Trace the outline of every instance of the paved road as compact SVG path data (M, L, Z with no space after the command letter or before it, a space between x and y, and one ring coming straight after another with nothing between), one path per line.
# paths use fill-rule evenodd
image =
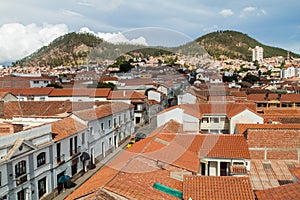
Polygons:
M134 132L136 133L140 133L138 132L145 133L147 135L151 134L157 127L157 118L155 117L153 117L149 124L136 128L138 129Z

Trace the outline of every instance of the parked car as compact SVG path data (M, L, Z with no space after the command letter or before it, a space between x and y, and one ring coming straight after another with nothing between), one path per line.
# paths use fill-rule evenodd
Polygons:
M130 148L132 145L133 144L135 143L135 136L132 135L130 138L130 140L128 144L127 143L127 148Z
M138 141L143 139L146 138L146 134L144 133L137 133L135 136L135 142L139 142Z

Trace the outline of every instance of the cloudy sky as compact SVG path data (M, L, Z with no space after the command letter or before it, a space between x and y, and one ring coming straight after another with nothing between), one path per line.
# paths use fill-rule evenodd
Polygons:
M83 30L92 32L108 40L113 36L118 35L118 40L126 40L134 43L157 44L146 36L140 34L157 35L151 39L163 34L158 31L149 31L148 27L157 27L153 30L161 29L167 35L177 35L173 41L185 38L194 39L207 33L217 30L235 30L243 32L265 44L280 47L300 53L300 1L296 0L281 1L277 0L257 0L253 1L229 0L212 0L208 1L198 0L122 0L47 0L40 1L33 0L1 0L0 5L0 63L5 63L9 61L14 61L27 55L61 35L70 32ZM159 38L161 42L174 37L167 36ZM132 33L127 35L123 33Z

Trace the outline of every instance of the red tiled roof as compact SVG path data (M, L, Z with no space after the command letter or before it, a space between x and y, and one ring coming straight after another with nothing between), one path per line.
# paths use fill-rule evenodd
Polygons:
M49 97L64 97L81 96L98 97L106 97L109 95L110 89L108 88L94 88L96 89L90 88L77 89L71 88L63 88L61 89L53 89L51 93L50 92Z
M265 130L248 130L247 139L248 144L250 149L251 148L259 147L266 148L264 147L271 148L300 148L300 132L296 130L271 130L273 131Z
M179 108L183 110L184 112L197 118L201 119L203 115L214 114L218 114L227 115L228 118L232 118L234 116L247 109L254 113L258 115L252 108L254 104L219 104L215 103L217 104L183 104L171 107L162 111L161 113L163 113L173 109Z
M70 117L51 123L52 125L52 131L53 139L54 141L58 141L80 132L88 128L87 126L77 121Z
M237 124L238 132L240 134L242 134L246 132L247 130L252 129L259 129L270 130L268 131L275 129L287 129L285 130L294 129L292 130L300 129L300 124Z
M118 171L114 169L109 167L110 166L106 166L104 167L96 173L89 179L85 182L78 188L65 199L68 200L72 200L81 197L88 195L86 194L91 194L97 192L98 189L103 187L104 186L106 182L110 181L113 177L117 175Z
M133 108L134 106L130 104L128 104L121 102L114 102L116 103L111 103L105 104L95 108L74 112L75 115L82 119L86 121L92 121L101 118L123 111L127 109Z
M104 102L81 102L59 101L6 101L8 102L4 102L4 106L3 113L5 119L10 119L14 116L55 116L59 114L66 113L72 113L70 112L91 108L93 108L93 106L107 104Z
M111 91L109 94L107 99L111 100L122 99L131 99L129 100L139 99L143 100L147 98L147 96L145 96L145 95L138 92L127 90L119 90L115 91Z
M104 186L105 189L112 192L120 195L129 199L174 199L178 199L168 194L153 188L153 185L157 182L164 185L180 191L182 191L182 182L176 179L170 177L170 172L182 172L183 170L179 168L175 167L171 165L165 164L162 170L158 165L156 161L144 157L138 156L129 162L123 171L119 172L117 176L116 176ZM136 171L136 173L128 173L126 169L128 169L131 168L131 171Z
M256 191L255 193L258 200L293 200L300 199L300 183L298 182L290 184L289 184L277 187L259 191Z
M129 154L125 151L114 160L113 161L118 167L113 164L109 164L99 171L72 193L67 199L68 200L82 197L88 194L97 193L101 187L108 191L129 199L176 199L176 198L163 192L153 188L154 183L158 182L169 187L182 191L182 182L176 179L170 178L170 172L182 172L183 170L172 165L164 164L164 169L162 169L158 166L157 161L141 156L131 155L130 159L126 158Z
M114 81L118 81L118 77L102 77L99 79L99 82Z
M249 94L247 97L247 98L249 101L258 102L265 102L273 100L276 101L278 100L278 94L274 94L272 93L270 94L269 94L267 99L264 97L266 97L265 94ZM282 102L300 102L300 94L282 94L280 100Z
M18 95L25 96L34 96L45 95L45 96L50 94L50 92L54 89L51 87L45 87L43 88L0 88L0 92L10 92L16 96L20 96Z
M199 168L199 158L202 157L227 158L238 158L249 159L250 157L248 146L244 137L236 135L223 135L201 134L196 135L188 134L165 133L161 133L161 129L155 133L145 139L134 144L127 150L131 152L143 154L145 156L150 157L154 159L161 160L168 163L172 163L183 168L191 171L198 172Z
M298 167L299 165L298 161L291 161L269 160L253 160L255 159L251 160L251 166L250 171L249 173L252 186L254 190L261 190L280 186L280 182L293 182L294 178L289 169L291 167Z
M110 93L111 89L107 88L96 88L98 89L93 89L91 93L90 92L90 96L95 97L108 97L109 93Z
M247 177L237 177L221 176L217 177L207 176L185 176L183 186L183 199L204 200L219 200L223 199L230 200L255 200L255 196L252 189L249 178Z
M133 79L123 79L118 82L124 83L127 86L132 86L147 85L152 83L153 81L153 79L151 78L137 78Z
M231 95L238 98L247 98L247 95L245 91L233 91L232 90Z

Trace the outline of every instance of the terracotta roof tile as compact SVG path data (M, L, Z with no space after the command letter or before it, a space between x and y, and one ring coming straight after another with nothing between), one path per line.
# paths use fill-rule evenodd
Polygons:
M3 111L4 117L2 117L6 119L10 119L14 116L56 116L63 113L69 113L80 110L91 108L96 105L99 105L108 104L104 102L81 102L59 101L7 101L9 102L4 102L4 107Z
M185 176L183 186L183 199L204 200L230 199L231 200L254 200L255 198L250 182L249 177L236 177L222 176L218 177L206 176Z
M244 133L248 130L252 129L267 130L269 131L275 129L282 129L289 130L291 129L296 130L300 129L300 124L237 124L238 132L238 134L242 134Z
M172 163L178 166L191 171L198 172L199 168L199 158L202 156L206 157L227 158L238 158L249 159L250 155L247 143L244 136L234 135L223 135L201 134L196 135L190 134L162 133L163 128L161 128L148 137L132 145L133 146L127 150L134 153L139 153L145 156L150 157L154 159L161 160L168 163Z
M98 189L102 188L105 184L106 183L112 179L113 177L117 175L118 171L114 169L107 166L105 166L95 174L89 179L85 182L78 188L66 198L66 200L70 200L85 196L89 194L91 194L98 191Z
M68 200L82 197L88 194L92 195L92 194L96 193L103 188L108 191L129 199L176 199L176 198L168 194L153 188L154 183L157 182L166 186L182 191L182 182L176 179L170 177L170 172L183 172L183 170L171 165L165 164L163 170L158 166L157 161L141 156L137 156L135 155L128 160L127 157L128 153L126 151L117 157L116 163L120 164L119 160L123 160L122 164L117 167L112 164L110 164L99 171L72 193L67 199Z
M248 142L249 148L256 148L260 147L265 148L265 147L270 148L300 148L300 132L297 130L271 130L273 131L267 130L248 130L247 139L248 137L247 142Z
M153 83L153 79L151 77L150 79L146 78L138 78L140 79L134 78L136 79L123 79L118 82L125 83L126 86L142 85L146 85L151 84Z
M162 113L166 112L170 110L178 108L183 109L184 112L188 114L198 118L201 119L203 115L214 114L222 114L227 115L228 119L234 116L247 109L254 113L258 115L253 109L254 104L225 104L219 104L215 103L217 104L183 104L171 107L161 112Z
M18 95L25 96L37 96L44 95L46 96L50 94L50 92L54 89L51 87L45 87L43 88L0 88L0 92L10 92L16 96L20 96Z
M99 80L99 82L103 82L112 81L118 81L119 80L118 77L101 77Z
M299 163L296 161L291 161L269 160L261 160L263 159L257 160L253 159L252 161L251 159L251 166L250 171L249 173L252 186L254 190L261 190L280 186L280 184L285 183L289 183L293 182L294 178L289 169L291 166L294 167L298 167Z
M117 91L111 91L107 99L113 100L118 99L128 99L132 100L137 99L144 100L148 97L143 94L138 92L127 90L119 90Z
M54 141L58 141L80 132L88 128L87 126L74 119L70 117L51 123L52 125L52 133L53 139Z
M91 109L84 110L80 111L74 112L75 115L86 121L91 121L104 117L117 113L123 111L127 109L133 108L133 105L120 102L114 102L116 103L112 103L101 105L98 107Z
M300 183L298 182L290 184L289 184L282 186L277 187L263 190L259 191L256 191L255 193L258 200L293 200L300 199Z
M282 102L300 102L300 94L282 94L279 100L278 95L279 94L274 94L272 93L268 95L268 98L266 98L265 94L249 94L247 97L248 100L250 101L257 102L261 102L274 101L278 101L278 100Z
M65 97L80 96L99 97L106 97L109 95L110 89L108 88L85 88L81 89L67 88L62 88L60 89L53 89L51 93L50 92L49 97Z

